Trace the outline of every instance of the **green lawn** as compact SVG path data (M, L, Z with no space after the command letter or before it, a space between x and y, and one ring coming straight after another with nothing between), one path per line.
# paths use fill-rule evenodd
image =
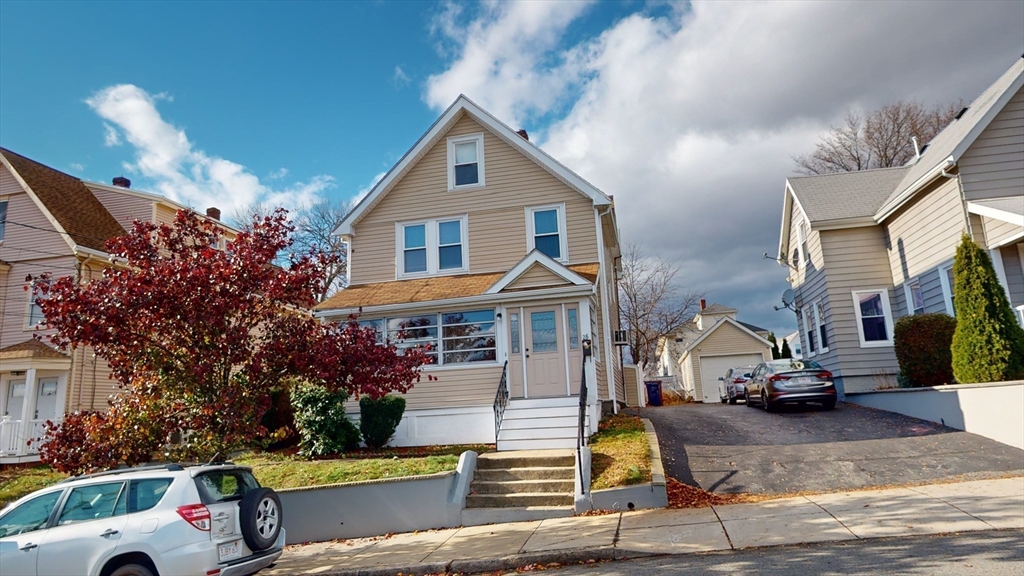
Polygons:
M29 468L21 468L0 470L0 508L13 501L27 494L55 483L67 477L61 473L51 470L49 466L41 465Z
M591 437L590 444L592 452L592 489L602 489L651 482L651 466L649 445L642 421L637 417L620 414L601 420L598 433Z

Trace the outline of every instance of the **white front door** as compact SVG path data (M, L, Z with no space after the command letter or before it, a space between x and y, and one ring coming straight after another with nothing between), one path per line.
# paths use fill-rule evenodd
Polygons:
M13 420L21 420L26 384L26 379L8 381L7 398L4 415L9 417Z
M39 379L37 391L37 401L35 415L34 419L44 421L49 420L53 420L56 416L59 381L57 377L48 377Z
M524 353L526 357L526 377L528 384L528 394L529 398L567 396L565 345L562 332L561 305L556 306L530 308L524 309Z

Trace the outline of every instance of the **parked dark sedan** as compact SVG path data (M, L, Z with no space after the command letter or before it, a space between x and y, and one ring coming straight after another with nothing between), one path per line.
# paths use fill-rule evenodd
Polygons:
M781 359L761 363L754 370L746 385L745 396L747 406L751 406L752 402L759 403L767 412L774 412L782 403L803 403L812 402L821 403L826 410L831 410L835 407L837 396L832 374L814 361L791 359Z

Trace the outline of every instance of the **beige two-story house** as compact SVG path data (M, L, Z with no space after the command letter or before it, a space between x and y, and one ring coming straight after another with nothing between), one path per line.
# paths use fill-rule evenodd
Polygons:
M428 349L427 375L406 394L407 408L393 442L397 446L497 442L499 450L575 447L580 388L587 387L587 434L596 430L602 400L615 409L625 398L620 360L612 335L619 327L615 269L620 253L613 200L529 141L525 131L516 132L461 95L341 223L336 232L347 242L350 269L349 286L319 306L317 314L328 321L344 321L354 314L362 324L376 328L380 339Z
M899 370L893 347L894 320L903 315L937 312L954 316L952 261L963 232L969 234L990 256L998 277L1021 324L1024 320L1024 59L1017 59L1012 66L949 124L906 166L864 171L789 178L786 182L778 258L788 268L804 358L817 361L833 373L842 391L859 392L896 384Z
M25 278L49 272L55 278L72 275L82 284L99 277L111 263L104 246L107 239L123 235L136 219L171 224L178 210L186 207L161 196L131 189L129 179L117 177L112 185L84 181L9 150L0 148L0 464L38 460L38 443L28 442L40 438L47 420L60 421L66 412L81 410L106 410L109 396L117 391L107 363L83 345L63 354L35 336L48 334L41 311L35 300L39 293ZM238 231L221 224L227 241ZM211 208L207 216L217 222L219 211Z

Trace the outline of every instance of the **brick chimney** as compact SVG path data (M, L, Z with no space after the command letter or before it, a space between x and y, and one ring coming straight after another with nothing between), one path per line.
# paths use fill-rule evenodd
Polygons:
M130 180L122 175L123 176L114 177L112 180L112 185L125 188L130 188L131 184Z
M528 141L529 141L529 137L527 131L524 129L520 129L515 133L524 139Z
M701 299L700 302L700 310L704 310L706 307L706 299Z
M221 216L221 210L215 207L209 207L206 211L207 218L208 217L216 220L220 220Z

